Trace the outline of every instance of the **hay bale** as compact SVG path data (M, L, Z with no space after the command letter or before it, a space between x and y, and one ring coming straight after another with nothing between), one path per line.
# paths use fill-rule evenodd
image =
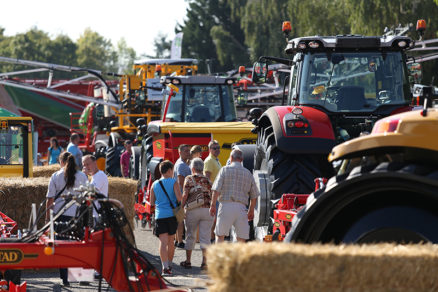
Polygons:
M135 194L137 190L137 186L138 182L136 180L128 179L117 177L108 177L109 181L109 189L108 194L110 198L117 199L122 203L124 207L124 211L130 223L133 224L134 220L135 212L134 208L135 200Z
M27 228L31 210L32 203L36 203L38 207L41 202L45 199L50 178L48 177L20 178L0 178L0 210L12 219L16 221L19 229ZM129 179L117 178L109 177L109 197L121 201L124 206L124 210L130 223L133 224L134 214L134 198L137 187L137 181Z
M48 177L50 178L52 174L60 169L60 165L58 164L51 164L53 165L35 166L33 168L33 177Z
M438 280L435 269L438 265L438 245L401 245L389 244L367 245L360 246L356 245L323 245L249 243L247 244L226 244L214 245L208 249L209 275L212 280L210 291L334 291L438 291Z
M25 178L17 177L15 178L0 178L0 211L1 211L12 219L16 221L19 229L27 228L31 210L32 203L36 203L38 208L39 205L45 198L49 181L49 177Z

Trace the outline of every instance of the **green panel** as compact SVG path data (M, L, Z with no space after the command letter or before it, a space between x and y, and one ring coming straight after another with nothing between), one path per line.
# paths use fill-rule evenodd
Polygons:
M18 117L20 116L3 108L0 108L0 117Z
M70 121L69 112L77 112L79 111L75 108L54 100L32 91L25 89L8 86L4 86L16 106L30 113L32 113L38 116L46 119L56 124L62 125L66 127L66 128L70 128Z

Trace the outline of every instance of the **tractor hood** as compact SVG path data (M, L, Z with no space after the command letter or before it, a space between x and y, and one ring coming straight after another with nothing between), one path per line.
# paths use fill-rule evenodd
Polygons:
M150 135L155 134L172 132L173 133L239 133L246 133L250 134L252 129L255 128L251 122L222 122L200 123L190 123L172 122L168 122L154 121L149 124L147 132Z
M329 157L329 162L349 157L356 156L362 152L369 151L373 149L388 147L401 147L422 149L438 151L438 139L436 139L436 134L438 130L438 109L428 109L427 114L423 117L422 110L418 110L410 112L395 115L379 120L374 126L371 134L351 140L334 147Z

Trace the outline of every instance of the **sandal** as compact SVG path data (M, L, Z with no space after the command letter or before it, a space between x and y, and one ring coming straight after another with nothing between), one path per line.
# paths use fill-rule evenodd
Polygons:
M202 263L200 268L202 269L200 270L207 270L208 269L208 265L206 263Z
M180 263L180 266L184 267L186 269L191 269L192 267L190 262L184 261Z

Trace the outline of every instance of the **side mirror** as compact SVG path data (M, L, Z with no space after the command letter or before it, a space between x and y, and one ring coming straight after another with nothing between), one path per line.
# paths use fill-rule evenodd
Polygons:
M268 64L264 62L255 62L253 66L252 77L252 82L256 83L257 84L265 83L267 79L268 68Z
M261 116L263 112L264 111L260 108L252 108L249 112L249 117L254 125Z
M146 124L146 120L143 118L139 118L136 120L136 124L138 128L139 127Z
M410 63L412 64L408 64L409 80L412 84L421 84L422 76L422 67L420 63Z

